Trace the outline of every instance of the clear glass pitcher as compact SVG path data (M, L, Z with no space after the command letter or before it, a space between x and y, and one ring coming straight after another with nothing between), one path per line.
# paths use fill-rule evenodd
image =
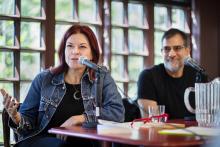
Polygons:
M220 127L220 120L219 116L220 112L220 78L217 78L212 81L208 83L195 83L195 88L193 87L189 87L185 90L184 97L184 102L186 107L190 112L195 113L197 122L198 122L198 125L202 127ZM189 96L190 92L195 92L195 109L192 108L189 102Z

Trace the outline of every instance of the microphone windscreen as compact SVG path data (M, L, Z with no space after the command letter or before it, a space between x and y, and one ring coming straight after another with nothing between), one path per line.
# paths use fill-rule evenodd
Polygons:
M80 56L78 60L78 63L83 64L84 64L85 60L87 60L87 58L83 56Z

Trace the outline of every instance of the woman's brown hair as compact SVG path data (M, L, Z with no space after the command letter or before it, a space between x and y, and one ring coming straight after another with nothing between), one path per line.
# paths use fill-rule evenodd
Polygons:
M95 35L91 29L87 26L81 25L73 25L66 31L61 41L60 45L58 49L58 52L60 64L56 67L52 68L51 71L54 74L58 74L64 72L66 72L68 70L68 66L66 62L65 61L65 48L67 39L73 34L81 33L85 35L88 38L89 42L92 52L93 59L92 61L97 64L99 60L100 54L100 52L98 42ZM89 72L92 79L94 79L94 70L93 72L90 68L89 71Z

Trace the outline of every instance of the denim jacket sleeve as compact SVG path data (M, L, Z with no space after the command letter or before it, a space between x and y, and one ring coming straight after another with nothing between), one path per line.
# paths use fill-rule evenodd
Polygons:
M37 127L36 125L37 123L38 110L41 96L41 88L44 78L43 78L48 71L43 71L42 73L38 74L32 82L31 86L26 97L24 101L21 105L19 111L21 115L21 120L18 126L15 126L13 123L9 122L9 124L18 136L18 138L22 139L22 137L35 132Z
M124 116L125 110L123 105L122 98L119 92L118 92L116 84L110 75L110 74L108 71L105 75L103 83L103 94L102 99L103 97L102 110L100 111L101 115L101 118L107 120L115 121L119 122L123 122L124 120Z

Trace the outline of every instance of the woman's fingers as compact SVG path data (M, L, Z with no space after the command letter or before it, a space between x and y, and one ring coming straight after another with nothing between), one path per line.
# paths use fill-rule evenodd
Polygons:
M0 91L3 97L3 106L5 103L5 99L6 91L4 89L0 89Z
M19 103L15 101L14 108L17 110L20 104Z
M13 108L15 105L15 100L13 98L10 102L8 107L11 108Z
M18 106L19 106L19 104L16 100L16 99L9 95L4 89L0 89L0 91L3 96L3 103L4 107L9 114L10 116L14 116L16 114Z
M13 98L9 105L8 110L8 111L11 115L12 116L16 115L17 109L19 104L15 102L15 101Z
M11 101L11 96L8 95L8 92L5 96L5 102L4 106L7 110L9 106Z

